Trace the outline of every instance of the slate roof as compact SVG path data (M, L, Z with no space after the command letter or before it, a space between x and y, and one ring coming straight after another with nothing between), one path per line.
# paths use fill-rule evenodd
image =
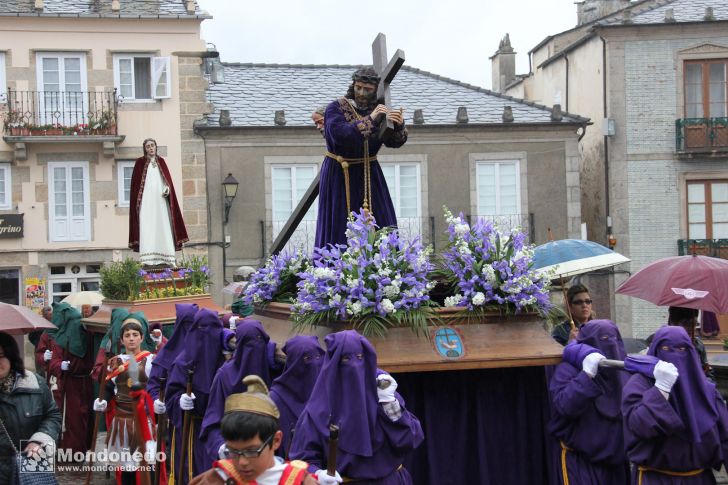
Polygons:
M648 9L637 12L633 12L631 19L631 24L646 25L666 24L665 19L665 13L667 9L672 9L675 23L702 22L706 21L704 18L707 7L712 7L715 20L720 21L724 21L728 20L728 2L725 0L664 0ZM605 26L628 25L622 23L621 17L616 17L602 23Z
M312 65L223 63L225 83L210 85L209 99L214 105L215 111L207 117L208 126L218 126L220 109L229 109L233 127L261 127L274 125L274 114L276 110L285 110L286 126L311 126L310 115L316 108L344 95L351 83L351 75L360 65ZM411 125L414 109L422 109L426 125L455 125L458 107L466 106L470 124L502 124L503 106L511 106L515 123L551 123L551 109L541 105L504 95L404 65L392 83L392 106L404 108L406 122ZM560 123L586 123L588 119L565 113Z
M199 5L195 2L195 14L187 14L184 0L120 0L120 11L114 12L111 8L112 0L44 0L44 9L40 13L34 9L35 0L0 0L0 16L29 16L52 17L81 17L140 18L212 18L207 12L200 10Z

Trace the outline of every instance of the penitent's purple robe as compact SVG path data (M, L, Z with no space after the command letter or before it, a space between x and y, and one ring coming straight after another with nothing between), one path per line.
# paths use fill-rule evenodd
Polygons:
M707 381L703 373L698 356L685 330L680 327L663 327L657 331L648 353L674 364L678 369L679 377L666 400L651 378L638 374L632 376L623 390L622 410L624 422L624 435L626 451L629 459L634 465L632 472L632 483L639 484L639 466L678 472L704 471L699 475L688 477L679 477L657 472L643 472L641 485L716 484L712 469L719 469L728 455L728 414L725 403L713 384ZM686 350L675 350L676 346Z
M279 424L283 437L279 453L284 459L290 447L292 435L299 417L307 402L320 372L325 352L320 346L316 336L297 335L289 339L283 347L283 351L286 355L286 365L282 375L275 379L270 389L270 397L275 403L280 413Z
M407 132L404 126L396 125L393 133L384 140L379 139L378 124L371 119L369 115L373 109L358 109L353 106L353 100L339 98L328 105L325 112L325 135L327 151L348 159L362 159L364 155L364 141L368 140L370 157L376 156L382 145L393 148L401 147L407 141ZM316 247L322 247L328 244L346 244L345 230L348 216L344 173L340 164L334 159L327 156L323 163L320 176L319 204L317 218ZM386 182L379 163L375 161L371 163L371 191L373 199L370 203L370 208L379 227L396 226L396 215ZM364 197L364 172L362 162L349 165L350 210L357 213L362 206Z
M193 410L189 411L191 418L191 433L193 472L193 477L211 468L212 462L199 438L202 420L208 405L210 386L217 370L224 361L222 349L223 326L216 312L208 309L200 309L195 315L193 324L184 341L184 347L170 368L165 401L170 422L174 429L174 474L178 468L181 446L181 437L185 412L179 406L180 397L186 390L188 370L193 370L192 383L192 390L195 397ZM176 477L175 483L185 483L189 482L188 463L186 460L182 477Z
M404 460L422 441L424 437L419 420L404 407L404 400L396 393L402 410L402 416L395 421L391 420L378 402L376 380L376 353L369 342L355 331L351 330L328 335L325 339L327 352L322 368L307 405L299 418L290 452L290 459L300 459L310 464L310 471L327 468L329 424L337 424L340 429L336 468L342 477L349 478L362 485L412 485L412 478L408 471L400 466Z
M236 349L232 358L221 366L216 373L212 382L207 407L202 424L200 439L210 460L219 460L218 451L220 446L224 441L220 429L220 424L224 414L225 399L232 394L245 392L247 388L242 381L247 375L258 375L267 385L271 384L269 353L268 348L269 338L260 321L251 319L237 321L236 332Z
M563 474L568 473L568 482L583 485L624 485L628 479L628 465L625 454L622 430L622 418L620 410L621 390L628 375L619 369L600 368L593 379L581 369L581 360L587 355L581 355L577 363L563 362L556 367L549 384L552 416L549 425L550 434L561 443L559 449L559 473L563 482ZM585 344L610 359L624 360L626 354L620 334L613 322L606 320L594 320L581 328L576 339L579 344ZM570 349L578 343L565 347L565 353Z

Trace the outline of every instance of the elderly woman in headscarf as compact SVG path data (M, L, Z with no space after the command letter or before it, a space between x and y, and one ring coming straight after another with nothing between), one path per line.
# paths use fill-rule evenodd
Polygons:
M622 411L624 422L624 436L627 456L634 465L632 472L632 483L644 485L691 484L716 484L712 468L717 470L724 464L728 446L728 414L725 403L713 383L707 381L692 341L683 327L665 326L657 331L647 353L661 359L654 366L651 378L639 373L630 378L623 391Z
M375 350L368 340L352 329L325 336L327 350L322 368L309 400L298 421L290 453L291 458L303 460L310 464L321 485L332 485L342 480L371 485L412 485L412 477L403 465L403 461L424 439L419 420L404 407L404 401L396 391L397 383L391 376L378 370ZM339 437L335 478L326 473L329 430L330 424L338 425L342 432Z
M583 485L622 485L627 482L628 466L623 445L621 405L621 391L628 377L625 372L615 369L599 369L599 362L604 359L624 360L626 355L624 345L618 329L614 323L608 320L594 320L579 329L575 342L564 347L564 361L557 366L549 385L552 404L552 415L549 425L549 431L561 444L559 472L562 482Z
M245 319L237 321L235 330L236 346L232 358L223 364L216 373L210 389L210 394L206 411L201 427L200 437L204 444L210 460L224 459L224 441L220 429L220 423L224 414L225 399L232 394L245 392L247 388L242 381L246 375L257 375L269 386L271 381L270 373L269 344L270 339L259 320Z
M166 393L165 405L173 430L172 472L175 477L175 483L186 483L194 476L210 468L212 461L207 455L204 445L200 439L201 424L207 408L211 386L215 374L224 361L223 353L225 334L222 323L215 311L202 308L195 314L193 323L183 343L183 349L177 356L169 371ZM183 425L185 412L189 413L191 423L187 440L187 456L181 457ZM191 378L192 393L188 394L186 390L188 377ZM182 476L177 475L182 460Z
M279 423L283 435L279 454L285 459L291 443L293 432L299 417L308 401L321 369L325 352L321 347L316 336L297 335L287 341L283 348L286 357L286 364L282 375L275 379L270 389L270 395L280 412Z

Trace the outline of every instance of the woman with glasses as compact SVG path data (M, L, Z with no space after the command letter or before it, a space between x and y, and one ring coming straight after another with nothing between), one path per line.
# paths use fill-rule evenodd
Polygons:
M14 483L14 452L13 447L29 455L41 452L41 445L54 442L58 437L61 425L61 415L48 387L44 379L32 372L25 369L22 357L15 339L6 333L0 331L0 418L6 431L0 430L0 484ZM12 442L12 446L8 439L8 434Z
M568 303L567 314L567 320L556 326L552 332L552 336L556 341L565 346L569 342L575 339L580 328L593 318L593 314L592 299L587 288L581 284L576 284L571 286L567 292L566 298Z

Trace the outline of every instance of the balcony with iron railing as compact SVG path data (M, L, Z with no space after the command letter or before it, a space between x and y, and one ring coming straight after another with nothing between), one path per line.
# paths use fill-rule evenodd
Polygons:
M691 159L697 156L715 158L728 158L728 118L723 116L718 118L685 118L676 120L676 150L679 159Z
M7 108L2 114L4 121L4 140L8 143L16 145L16 158L24 159L24 143L100 142L104 144L104 151L107 156L112 156L115 144L123 141L124 136L118 134L118 103L116 91L18 91L9 89L6 96Z
M728 259L728 239L680 239L678 242L678 255L698 255L709 256L724 259Z

